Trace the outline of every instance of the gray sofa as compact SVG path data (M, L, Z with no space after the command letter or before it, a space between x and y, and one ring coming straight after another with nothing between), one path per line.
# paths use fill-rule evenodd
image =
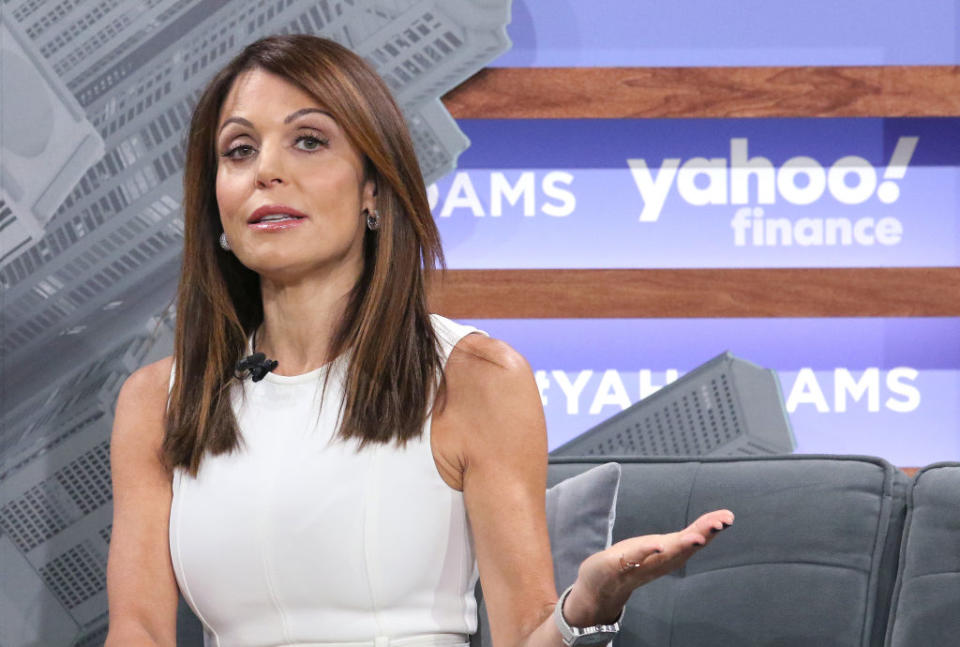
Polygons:
M726 506L736 513L736 523L681 570L640 588L629 601L623 629L614 647L881 647L960 646L960 464L936 464L923 469L912 480L883 460L865 457L791 455L782 457L691 459L619 458L621 478L612 540L682 528L702 512ZM550 486L612 459L601 457L593 459L552 458L548 476ZM198 622L182 603L177 643L182 647L202 646Z
M629 601L623 629L614 647L685 647L720 646L749 647L946 647L960 644L960 464L931 464L911 479L883 460L864 457L790 455L783 457L711 459L617 459L622 469L613 541L630 536L679 529L703 512L724 506L736 513L736 523L681 570L637 590ZM551 484L611 459L552 459L549 474Z

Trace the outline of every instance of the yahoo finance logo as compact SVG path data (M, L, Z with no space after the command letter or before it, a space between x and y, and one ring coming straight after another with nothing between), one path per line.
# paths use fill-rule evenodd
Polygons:
M873 199L889 206L900 198L899 181L905 177L919 138L904 135L898 141L887 165L879 170L862 156L848 155L833 161L828 167L810 156L796 156L787 160L778 168L767 158L760 155L750 156L748 138L731 138L729 159L697 157L684 161L677 158L663 159L657 170L651 169L645 159L627 159L634 182L644 203L638 219L642 223L655 223L661 218L667 199L674 187L680 199L693 206L720 205L736 206L730 224L734 245L739 246L845 246L898 245L903 235L902 221L890 214L858 217L811 215L797 218L777 217L775 205L779 202L803 207L816 205L827 199L843 205L859 205Z

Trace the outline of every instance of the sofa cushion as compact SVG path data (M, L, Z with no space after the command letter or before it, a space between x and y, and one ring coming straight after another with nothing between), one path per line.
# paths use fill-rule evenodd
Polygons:
M630 599L622 633L613 643L618 646L646 647L719 645L797 647L879 647L883 641L904 515L907 477L882 460L869 458L803 456L696 459L618 459L623 471L613 541L632 536L682 529L703 512L726 507L736 513L736 523L682 569L638 589ZM595 464L594 460L552 458L549 479L561 479Z
M888 631L888 647L913 647L917 645L951 645L960 641L960 463L941 463L926 467L916 474L908 499L907 525L904 535L897 583Z

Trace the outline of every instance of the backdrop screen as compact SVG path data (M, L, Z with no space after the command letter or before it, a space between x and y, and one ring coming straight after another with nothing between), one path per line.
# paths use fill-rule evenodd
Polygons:
M674 119L462 120L458 122L473 143L459 160L459 168L428 189L450 268L663 268L960 266L960 224L958 202L960 118L857 119Z
M960 318L833 318L829 319L687 319L475 320L467 322L511 344L529 360L537 378L546 417L550 448L554 448L614 414L724 350L778 372L787 409L797 440L797 452L878 455L899 466L919 466L938 461L960 459Z
M919 4L894 0L806 0L802 3L747 0L725 3L714 0L675 0L668 2L639 2L635 0L605 0L596 3L579 0L512 0L512 20L508 28L514 47L494 63L501 67L683 66L908 65L947 65L960 63L960 41L957 36L956 0L923 0Z

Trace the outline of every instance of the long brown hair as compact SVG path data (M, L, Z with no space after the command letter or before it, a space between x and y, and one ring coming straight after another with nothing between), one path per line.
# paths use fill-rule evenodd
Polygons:
M214 142L220 109L237 76L249 70L260 69L282 77L310 94L330 113L365 160L367 177L376 183L376 206L381 223L377 232L365 231L363 271L331 341L328 358L350 350L340 418L340 437L358 439L360 447L369 442L405 442L421 433L433 389L443 389L442 363L427 309L426 284L435 267L444 265L439 236L429 208L425 187L403 116L382 80L361 58L333 41L306 35L271 36L252 43L216 75L200 97L190 125L184 173L184 251L178 291L174 349L175 375L168 406L162 457L169 468L183 467L195 476L205 453L219 454L239 447L237 423L229 400L236 362L245 354L249 335L264 321L258 275L219 247L220 221L214 186L218 163Z

